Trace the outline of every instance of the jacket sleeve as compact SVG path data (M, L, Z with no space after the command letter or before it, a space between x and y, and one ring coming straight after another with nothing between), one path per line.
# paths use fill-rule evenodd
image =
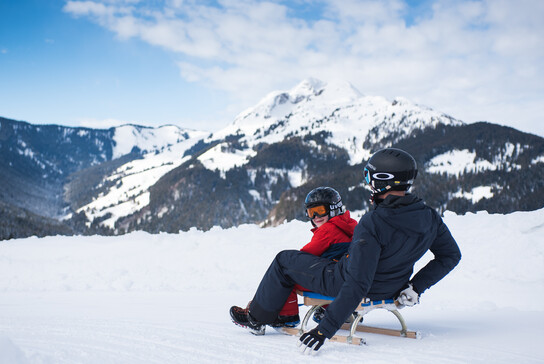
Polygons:
M372 284L379 260L381 250L381 246L374 237L367 233L363 234L361 225L358 225L355 230L354 237L349 252L349 256L345 260L346 269L345 270L344 282L335 300L327 307L327 313L318 328L327 338L331 338L355 309L368 292Z
M315 230L315 231L310 242L305 245L301 250L302 251L318 256L320 256L328 249L332 242L331 225L334 230L334 226L326 223L319 228Z
M411 280L416 291L420 294L435 284L448 274L459 262L461 258L461 253L459 248L448 228L444 223L439 215L435 211L435 215L438 220L438 226L437 235L429 250L434 254L434 259L425 265Z

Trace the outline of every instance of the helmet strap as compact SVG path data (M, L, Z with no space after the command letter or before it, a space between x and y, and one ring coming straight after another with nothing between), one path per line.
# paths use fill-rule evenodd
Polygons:
M376 205L380 203L378 202L381 202L379 197L380 196L385 193L392 189L392 186L388 185L380 189L377 189L372 186L372 192L369 200L370 200L371 205L372 204L376 203Z

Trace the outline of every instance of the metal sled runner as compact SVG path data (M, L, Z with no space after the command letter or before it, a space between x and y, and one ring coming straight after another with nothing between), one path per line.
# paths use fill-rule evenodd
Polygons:
M350 331L349 336L336 335L331 338L330 341L344 342L349 344L360 345L365 343L364 339L355 336L356 331L411 338L419 338L420 334L415 331L409 331L404 319L398 310L403 307L394 300L385 300L371 301L367 299L363 299L356 309L356 316L352 322L342 325L341 329ZM308 330L307 326L310 319L318 308L331 303L336 298L305 291L298 291L296 292L304 298L304 305L311 306L301 323L300 329L294 328L283 328L284 332L294 335L301 335ZM384 309L394 314L400 323L402 329L398 330L368 326L359 324L363 316L375 309Z

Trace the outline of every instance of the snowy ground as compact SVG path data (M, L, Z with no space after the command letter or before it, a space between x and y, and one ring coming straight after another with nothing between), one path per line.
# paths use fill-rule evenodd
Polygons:
M359 347L338 343L326 343L317 356L307 359L299 355L295 337L281 335L269 329L264 337L256 337L230 323L228 309L232 304L245 305L252 295L263 273L276 253L282 249L299 248L310 239L309 224L295 221L269 230L247 225L227 230L213 229L206 233L194 230L185 233L152 235L140 232L118 237L62 237L32 238L0 242L0 363L262 363L291 363L305 361L316 363L482 363L544 363L544 348L541 343L544 324L544 209L533 212L520 212L508 215L470 214L461 217L447 212L445 219L462 250L463 258L459 266L446 278L423 295L420 306L401 310L410 329L420 331L423 337L419 340L362 334L368 345ZM368 324L397 328L394 316L386 312L374 311L364 318Z

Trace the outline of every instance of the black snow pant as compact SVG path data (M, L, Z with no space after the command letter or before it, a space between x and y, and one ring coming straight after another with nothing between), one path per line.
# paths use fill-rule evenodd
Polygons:
M295 284L299 285L313 292L333 297L337 296L344 282L341 272L342 260L338 263L329 259L296 250L286 250L277 254L274 260L263 277L249 308L251 315L258 321L264 324L273 323L284 305Z

